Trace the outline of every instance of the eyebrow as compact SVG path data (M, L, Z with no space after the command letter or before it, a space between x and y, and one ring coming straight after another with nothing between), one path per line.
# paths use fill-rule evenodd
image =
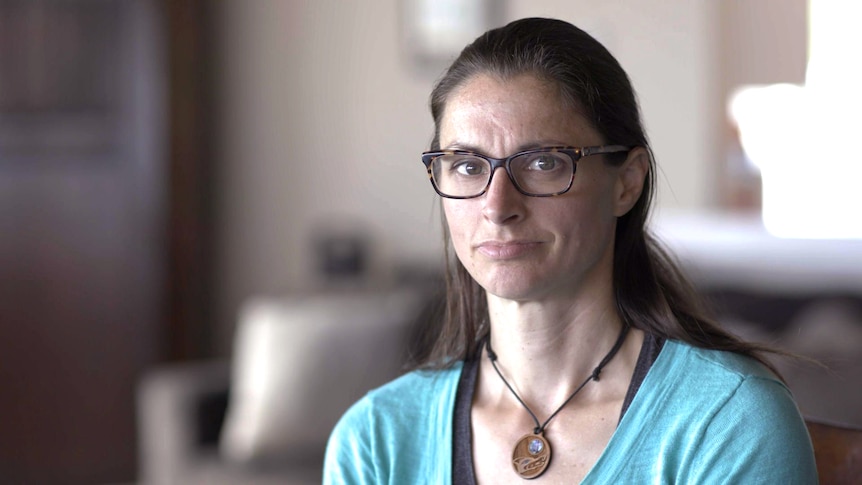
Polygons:
M513 154L535 149L554 146L572 146L568 144L549 140L547 141L525 143L517 147L513 153ZM467 151L480 154L487 155L485 152L476 146L469 144L455 142L440 150L452 150Z

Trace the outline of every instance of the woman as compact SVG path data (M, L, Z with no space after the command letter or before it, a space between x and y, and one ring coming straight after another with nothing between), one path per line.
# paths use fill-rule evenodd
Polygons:
M612 55L588 34L565 22L547 19L524 19L486 33L465 49L435 87L430 100L436 130L431 152L422 155L434 188L441 195L449 243L457 256L447 274L448 317L422 367L367 395L347 412L334 431L327 450L324 481L331 483L516 483L537 477L543 483L815 483L817 479L810 439L788 390L759 355L761 348L739 341L705 317L689 285L644 228L654 187L654 164L630 81Z

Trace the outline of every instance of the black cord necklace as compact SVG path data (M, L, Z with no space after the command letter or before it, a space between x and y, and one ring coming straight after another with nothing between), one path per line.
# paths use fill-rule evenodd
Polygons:
M496 364L497 357L491 348L490 339L490 334L486 337L485 344L489 359L494 369L506 386L534 420L536 426L531 434L526 434L517 441L513 450L512 461L515 472L521 477L527 479L537 478L547 469L551 458L551 449L550 444L544 436L544 430L549 423L578 393L589 381L594 380L598 381L601 371L612 359L621 347L628 333L629 326L624 324L618 337L613 347L593 371L591 375L579 385L565 401L541 425L535 414L518 395L514 389L503 376Z

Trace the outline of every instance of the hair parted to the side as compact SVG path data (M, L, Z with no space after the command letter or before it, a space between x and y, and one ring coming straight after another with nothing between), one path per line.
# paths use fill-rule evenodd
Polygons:
M504 79L527 73L553 83L558 89L563 101L590 122L606 143L645 148L649 154L649 169L641 196L632 209L617 221L613 263L613 284L617 309L624 323L661 337L683 341L698 347L730 351L753 357L775 370L760 354L768 348L744 342L724 330L709 316L701 299L672 258L648 232L646 226L655 189L655 161L642 123L637 99L628 76L617 61L605 47L584 31L564 21L541 18L526 18L486 32L465 48L437 83L431 94L430 107L436 128L431 149L439 149L439 132L447 101L456 89L478 74L489 74ZM444 220L446 260L446 311L433 343L417 361L419 367L433 368L446 366L458 360L473 358L479 341L489 333L486 294L449 250L449 234ZM621 163L626 157L605 156L606 163Z

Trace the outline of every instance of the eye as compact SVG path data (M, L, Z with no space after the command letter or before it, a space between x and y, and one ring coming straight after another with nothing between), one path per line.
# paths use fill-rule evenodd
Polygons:
M551 171L557 169L563 162L553 154L539 154L529 160L529 163L525 166L526 170L535 171Z
M481 160L471 157L458 159L452 162L450 170L460 175L469 176L474 176L483 175L485 172L485 163Z

